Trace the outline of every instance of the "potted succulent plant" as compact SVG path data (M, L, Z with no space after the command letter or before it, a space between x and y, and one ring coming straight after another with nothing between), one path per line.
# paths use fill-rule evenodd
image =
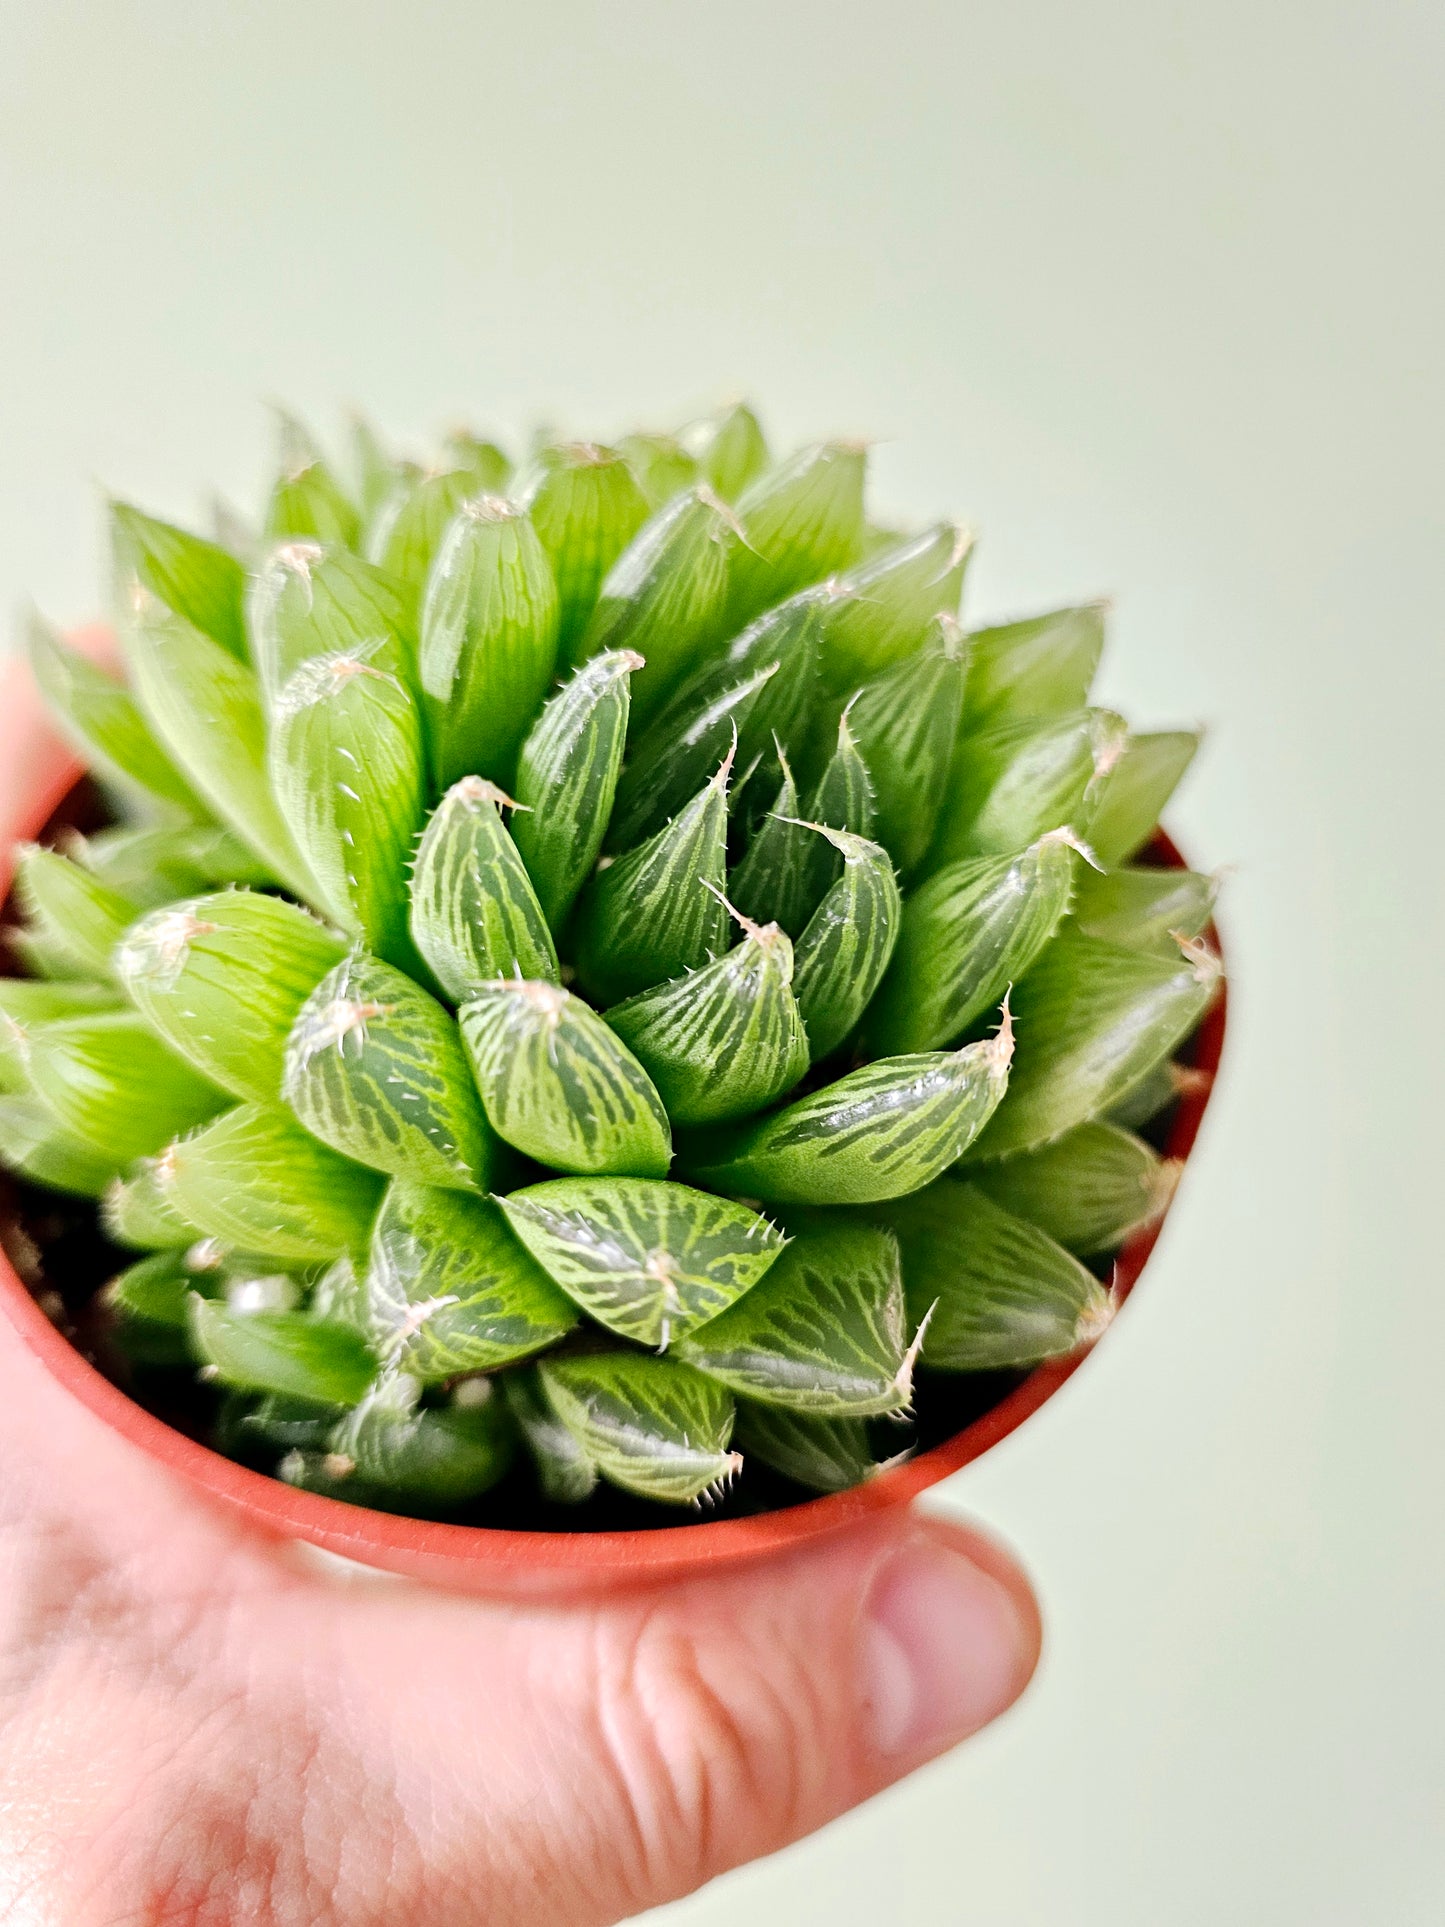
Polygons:
M0 728L31 767L8 798L16 850L9 978L0 979L0 1160L8 1169L4 1307L53 1370L137 1442L270 1527L391 1568L478 1586L684 1567L836 1528L867 1505L894 1504L988 1446L1063 1382L1140 1270L1196 1127L1223 1032L1213 881L1186 868L1156 825L1196 743L1190 732L1138 735L1089 700L1105 615L1095 604L966 632L956 618L971 539L952 523L901 534L867 520L863 447L829 442L774 463L752 411L738 405L678 436L540 447L518 474L494 444L459 435L433 471L391 459L364 428L349 490L293 423L260 533L227 520L213 541L115 505L116 664L34 626L33 677L101 789L45 742L18 680Z

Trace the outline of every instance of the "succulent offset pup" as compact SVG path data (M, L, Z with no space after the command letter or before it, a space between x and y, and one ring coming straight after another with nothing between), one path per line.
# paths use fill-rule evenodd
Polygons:
M774 463L752 411L738 405L682 434L541 447L518 475L495 445L460 435L426 473L358 431L358 482L349 490L293 424L260 535L229 524L213 542L117 504L112 521L123 681L37 624L31 649L38 681L116 803L117 826L19 855L16 947L29 975L0 980L0 1158L33 1184L97 1200L108 1239L136 1254L102 1296L137 1392L198 1371L215 1385L213 1443L300 1486L387 1510L465 1517L521 1452L545 1501L581 1504L601 1481L676 1506L719 1492L749 1462L813 1491L849 1487L908 1446L907 1414L947 1374L1018 1370L1086 1344L1109 1318L1108 1253L1164 1207L1175 1172L1137 1132L1177 1094L1174 1056L1216 993L1211 878L1135 862L1196 746L1192 733L1138 734L1087 700L1104 633L1097 604L966 633L956 618L971 540L951 523L904 535L867 520L863 447L829 442Z

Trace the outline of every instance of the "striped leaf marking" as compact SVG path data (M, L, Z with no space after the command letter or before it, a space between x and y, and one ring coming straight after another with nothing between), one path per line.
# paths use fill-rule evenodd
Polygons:
M584 1002L553 984L510 980L483 986L460 1013L462 1036L487 1116L500 1137L547 1167L574 1173L664 1177L671 1160L671 1132L662 1102L646 1073L628 1048Z
M1175 937L1197 938L1209 921L1219 889L1219 878L1182 869L1124 868L1081 876L1073 909L1075 925L1085 934L1123 945L1175 955Z
M189 1223L228 1246L284 1259L327 1260L365 1245L381 1192L381 1181L375 1174L337 1155L280 1112L243 1104L171 1146L157 1159L156 1170L163 1194Z
M987 1158L1010 1156L1035 1147L1112 1108L1178 1047L1198 1022L1216 994L1221 978L1220 960L1199 943L1185 942L1174 960L1102 942L1065 926L1020 983L1014 1001L1019 1034L1018 1059L1007 1097L971 1155Z
M574 666L580 659L576 652L609 571L649 518L649 503L621 452L591 443L564 443L541 450L530 473L518 483L517 498L528 510L556 579L559 598L559 666Z
M312 540L291 540L275 546L253 581L248 611L257 673L267 706L272 708L296 672L315 659L369 655L380 645L380 666L399 676L411 689L415 671L414 614L400 583L345 548L328 548Z
M806 926L795 951L794 990L814 1059L822 1058L842 1044L858 1023L883 978L899 935L904 909L888 854L879 843L820 824L808 825L843 854L843 874L828 891Z
M787 1242L771 1223L745 1207L667 1180L561 1179L528 1187L499 1200L514 1230L540 1265L595 1321L636 1342L662 1348L718 1314L757 1284Z
M681 1164L693 1178L731 1194L756 1197L766 1203L851 1204L903 1195L928 1184L961 1155L994 1113L1008 1083L1013 1040L1007 1010L998 1036L951 1053L925 1053L888 1058L865 1066L758 1122L706 1132L682 1149Z
M815 787L804 812L808 821L864 837L874 836L876 817L871 777L852 733L850 711L845 709L839 720L835 747ZM808 839L806 861L808 868L804 901L810 918L843 869L840 853L827 840L813 836Z
M903 1283L897 1244L891 1233L872 1225L836 1223L802 1229L761 1282L732 1308L680 1341L677 1355L740 1394L822 1416L860 1416L904 1410L911 1401L913 1358L907 1347Z
M156 1152L172 1138L214 1116L229 1103L226 1095L163 1042L139 1015L119 1012L65 1019L38 1026L28 1036L28 1063L33 1084L68 1132L98 1148L115 1168Z
M735 1441L749 1461L767 1465L794 1482L815 1491L837 1492L863 1483L908 1456L906 1451L882 1461L877 1460L870 1442L867 1421L854 1417L820 1417L738 1396Z
M379 568L404 588L412 610L420 607L430 570L447 531L469 495L478 492L475 475L465 468L452 468L437 474L420 476L409 484L394 488L367 530L366 550Z
M577 974L585 989L602 1005L610 1005L702 964L725 949L729 917L718 895L726 883L727 787L732 765L731 751L712 778L663 831L597 872L578 901L573 940Z
M352 1496L357 1503L397 1507L413 1513L450 1512L481 1495L502 1477L511 1463L515 1437L506 1409L486 1381L475 1381L476 1389L440 1408L421 1406L417 1382L403 1374L383 1377L331 1432L325 1470L340 1483L340 1496Z
M1084 1257L1116 1249L1133 1230L1160 1217L1172 1197L1181 1167L1177 1160L1162 1160L1151 1146L1127 1130L1105 1121L1088 1121L1051 1143L1000 1162L970 1167L972 1182L1003 1208L1039 1227L1066 1249Z
M782 781L769 814L759 823L738 866L729 874L729 895L743 913L761 923L775 921L795 943L800 936L816 906L808 901L812 882L813 836L799 819L799 799L795 781L785 754L779 751Z
M642 666L642 657L626 649L604 652L583 663L544 708L520 750L516 783L519 810L511 831L548 924L554 933L560 928L601 849L610 819L625 744L630 707L629 676Z
M837 693L851 691L921 648L937 614L957 615L964 575L974 545L971 532L953 523L941 523L917 536L890 542L839 579L839 594L825 612L822 673L827 687Z
M877 835L905 876L919 866L932 842L958 730L967 664L966 639L952 616L937 616L929 645L863 687L847 711L851 730L872 783Z
M1107 710L1079 710L1057 717L1011 723L959 742L928 864L930 870L971 856L1012 854L1030 844L1051 826L1071 822L1087 835L1088 818L1102 783L1126 740L1123 720Z
M193 1293L190 1300L190 1332L194 1347L209 1375L237 1388L312 1400L321 1404L347 1406L357 1403L365 1394L375 1372L375 1362L361 1338L347 1326L320 1321L298 1312L243 1313Z
M321 905L340 927L363 940L378 954L403 965L411 959L406 926L406 864L425 809L424 751L420 713L399 672L396 644L377 639L345 653L310 659L286 682L274 705L268 763L274 792L292 834L315 879Z
M722 1489L741 1467L741 1456L728 1450L734 1417L733 1399L721 1385L673 1360L622 1352L542 1360L537 1369L549 1405L605 1480L640 1496L672 1504L685 1504Z
M414 942L449 998L457 1004L469 999L481 985L502 976L557 981L559 966L551 932L519 851L500 814L502 807L518 807L502 790L482 777L463 777L450 788L428 822L419 847L411 887L411 931Z
M575 1307L517 1239L496 1202L398 1180L389 1187L373 1230L365 1288L368 1328L374 1346L385 1364L429 1383L487 1370L552 1344L578 1321Z
M484 1191L492 1180L497 1145L482 1110L454 1019L404 973L360 952L349 955L320 983L300 1010L288 1041L282 1095L303 1124L326 1145L377 1171L451 1189Z
M596 1466L576 1439L552 1409L535 1368L523 1368L503 1374L494 1382L532 1458L542 1498L553 1503L577 1504L590 1497L599 1482Z
M753 709L780 667L771 662L730 686L680 728L659 739L655 725L631 753L620 780L606 844L613 851L629 849L658 831L696 794L700 784L741 737Z
M1020 854L960 860L939 871L908 896L903 905L901 931L888 973L866 1023L869 1046L881 1054L941 1048L954 1042L1022 976L1056 932L1069 907L1074 870L1073 853L1082 847L1067 828L1048 832Z
M365 1271L359 1268L352 1254L345 1251L320 1273L312 1290L309 1308L314 1317L332 1319L350 1325L365 1337L368 1330Z
M288 1036L302 1005L316 985L345 955L345 944L304 911L280 899L241 889L190 899L150 913L133 926L117 953L118 975L136 1007L158 1033L210 1079L235 1096L265 1104L279 1101Z
M1020 621L979 629L971 633L969 671L965 696L964 730L969 734L1028 719L1064 714L1084 707L1104 644L1107 604L1100 602L1053 611Z
M710 964L610 1008L606 1021L633 1051L654 1082L675 1125L707 1124L742 1117L761 1109L798 1083L809 1063L808 1035L792 985L794 974L793 946L776 924L759 926L740 916L745 940Z
M922 1361L931 1368L953 1371L991 1370L1021 1367L1070 1352L1105 1328L1111 1313L1109 1294L1088 1270L1043 1231L1002 1209L977 1187L947 1176L918 1194L892 1202L882 1213L899 1237L909 1314L918 1319L931 1312L923 1342Z
M1197 730L1129 735L1121 754L1104 775L1089 826L1090 839L1101 862L1111 868L1124 863L1148 841L1163 810L1193 760L1202 738Z
M864 525L863 494L868 451L861 443L836 441L809 446L761 475L739 498L736 511L746 538L731 555L728 586L727 627L735 632L772 604L853 564L860 555Z

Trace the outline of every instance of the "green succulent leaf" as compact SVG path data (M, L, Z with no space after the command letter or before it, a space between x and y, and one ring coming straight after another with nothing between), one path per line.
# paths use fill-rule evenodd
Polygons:
M536 1369L551 1409L604 1479L630 1492L665 1503L685 1504L724 1488L741 1466L740 1456L727 1450L734 1418L733 1400L723 1387L681 1363L628 1351L544 1360Z
M335 1154L282 1114L256 1105L241 1105L168 1148L155 1167L163 1194L185 1219L227 1246L288 1260L332 1260L342 1252L360 1250L368 1238L382 1187L377 1175Z
M679 438L698 465L703 478L724 501L736 501L769 467L771 459L764 434L755 412L744 402L736 402L688 426Z
M14 891L19 907L40 940L58 948L65 958L88 979L111 977L115 967L115 950L134 918L135 906L91 874L82 865L57 852L32 844L17 846Z
M821 1416L860 1416L904 1410L911 1402L913 1358L907 1347L903 1284L897 1244L889 1231L858 1223L833 1223L801 1230L759 1284L734 1306L678 1342L678 1356L739 1394Z
M496 495L469 498L446 534L433 565L424 600L420 626L420 673L429 720L436 779L445 786L470 773L504 783L512 781L517 752L552 678L557 655L559 603L551 568L530 518L514 504Z
M1217 992L1221 976L1219 960L1202 945L1186 944L1174 960L1106 943L1066 927L1041 955L1014 995L1020 1047L1008 1094L973 1154L985 1158L1007 1157L1034 1148L1111 1109L1162 1060L1168 1058L1199 1021Z
M793 946L776 924L760 926L742 918L745 940L716 961L610 1008L606 1020L638 1058L656 1086L675 1125L718 1123L758 1111L794 1086L808 1069L809 1038L791 985L794 974Z
M1013 1039L1007 1018L998 1036L951 1053L925 1053L885 1059L866 1065L762 1120L701 1135L683 1148L680 1163L697 1180L731 1194L756 1197L766 1203L852 1204L902 1195L928 1184L961 1155L993 1115L1008 1083Z
M1209 1088L1212 1074L1163 1058L1120 1099L1109 1105L1101 1115L1110 1122L1128 1130L1137 1130L1155 1121L1163 1111L1191 1092Z
M1082 1264L1037 1227L1003 1210L977 1187L946 1177L924 1191L890 1205L885 1216L900 1240L909 1317L928 1320L922 1347L922 1363L940 1371L1016 1369L1071 1352L1105 1328L1112 1310L1108 1293Z
M215 641L242 664L249 660L244 608L245 574L235 557L220 546L183 529L151 517L128 504L113 501L110 512L117 583L124 585L136 580L177 615Z
M529 1368L506 1372L494 1381L534 1464L542 1498L553 1503L578 1504L590 1497L599 1482L596 1466L550 1406L537 1371Z
M404 466L387 448L372 422L359 411L353 411L348 425L353 475L356 483L355 498L364 520L369 523L393 492Z
M876 815L871 777L852 731L850 713L845 710L838 723L836 744L808 800L805 814L809 822L867 838L874 836ZM814 836L809 838L808 853L809 874L805 893L808 915L812 915L844 868L840 851L825 838Z
M266 1460L276 1451L322 1454L345 1408L306 1399L273 1394L233 1391L226 1394L217 1423L218 1443L232 1456L247 1460L259 1455Z
M468 498L479 491L474 473L464 468L454 468L436 474L419 476L392 491L367 528L366 551L373 563L405 592L405 599L413 611L419 609L433 563L447 532Z
M938 615L956 616L973 541L971 532L954 523L941 523L919 535L899 538L890 534L880 548L839 579L825 614L822 657L825 686L840 694L880 676L923 647Z
M771 810L759 824L740 863L730 874L728 886L731 899L742 913L760 922L775 921L796 943L817 906L813 899L815 830L799 817L798 791L786 757L781 757L782 781Z
M1168 1207L1181 1169L1176 1160L1163 1160L1144 1140L1111 1123L1090 1120L1053 1142L999 1163L981 1164L969 1171L974 1183L1002 1208L1040 1228L1064 1248L1083 1258L1116 1249L1133 1230L1157 1220Z
M1202 738L1197 730L1131 735L1104 777L1089 825L1089 838L1101 863L1110 869L1125 863L1149 841L1164 809L1193 760Z
M576 661L607 650L629 650L642 657L644 666L634 672L631 688L634 728L644 728L682 678L698 663L714 652L725 633L729 546L734 539L732 514L708 489L702 488L681 494L652 516L618 557L602 584L597 604L576 646Z
M355 1256L345 1251L321 1272L312 1289L309 1307L311 1315L318 1318L336 1320L351 1326L364 1336L369 1333L366 1272L358 1267Z
M542 711L521 749L516 780L518 809L511 832L550 930L559 931L599 853L610 822L626 737L630 709L629 676L642 666L642 658L627 649L596 654L575 671ZM553 973L523 964L523 975L542 976Z
M303 1124L325 1144L373 1170L449 1189L485 1191L494 1176L496 1144L481 1108L455 1021L447 1011L402 972L359 951L348 956L317 986L300 1010L287 1045L282 1095Z
M313 541L289 541L276 547L253 583L249 611L257 670L267 704L271 707L299 670L318 659L356 657L411 683L415 672L415 614L403 585L344 548L327 548Z
M589 443L561 443L542 449L518 487L518 501L527 509L556 579L559 601L558 660L564 666L577 664L576 647L591 617L607 574L650 516L649 501L622 451Z
M553 1344L578 1321L574 1305L517 1240L497 1202L398 1180L390 1186L376 1220L365 1284L366 1314L371 1341L387 1365L430 1383L488 1370Z
M975 630L971 636L964 728L970 734L1042 717L1067 714L1085 705L1102 650L1108 606L1102 602L1056 610L1033 618Z
M966 642L954 619L945 615L934 618L933 641L861 689L847 711L850 730L871 782L877 835L905 876L921 864L933 840L961 716L966 670Z
M766 1219L738 1204L660 1179L560 1179L528 1187L498 1200L518 1238L569 1297L601 1325L639 1343L665 1348L751 1291L782 1250L786 1240Z
M268 754L275 797L315 880L321 906L336 923L390 961L405 964L411 956L407 925L406 863L425 812L426 790L421 719L413 698L397 674L395 649L382 644L368 651L313 659L297 669L276 700Z
M867 1019L869 1046L882 1054L944 1048L956 1040L1018 981L1055 934L1069 908L1078 842L1067 829L1049 831L1019 854L966 859L946 865L907 898L902 910L902 927L890 969Z
M278 898L238 889L190 899L150 913L132 927L117 953L117 973L133 1003L160 1036L221 1088L241 1098L274 1105L279 1099L288 1037L304 1001L345 954L345 943L301 909Z
M157 1152L173 1137L212 1117L229 1102L224 1093L165 1045L139 1015L121 1012L68 1018L38 1026L28 1034L28 1066L33 1084L69 1133L98 1147L114 1169Z
M734 743L739 743L750 713L779 671L777 664L769 664L731 687L681 729L658 741L656 724L623 769L606 843L612 851L625 851L656 834L696 796L699 786L724 756L732 763Z
M310 537L322 542L356 547L361 527L360 510L353 503L303 425L283 412L280 418L280 466L265 512L265 533L271 537Z
M66 642L37 616L28 624L29 659L38 686L69 737L96 768L125 787L155 799L184 815L203 818L209 814L206 806L157 739L122 679Z
M74 857L99 881L140 910L155 908L232 883L265 889L277 881L241 839L219 825L199 824L175 828L109 828L79 839L71 846Z
M662 1101L635 1056L584 1002L551 983L510 979L482 987L460 1013L461 1032L487 1115L499 1137L546 1166L571 1173L664 1177L671 1160L671 1133Z
M584 988L601 1004L612 1004L703 964L724 949L729 919L720 894L726 881L727 791L732 759L729 753L714 776L662 831L596 873L579 898L573 932L575 966Z
M0 1096L0 1164L42 1187L85 1197L100 1198L117 1174L116 1162L100 1150L66 1130L52 1108L38 1097L23 1092Z
M419 1405L417 1383L403 1376L383 1378L335 1428L329 1440L330 1474L343 1482L356 1481L358 1502L399 1504L412 1511L447 1512L479 1497L505 1474L513 1457L515 1435L506 1408L485 1379L459 1389L451 1404L437 1409Z
M822 1058L840 1046L853 1031L883 979L902 925L903 903L886 850L868 838L818 825L812 827L843 855L843 874L824 895L797 944L794 956L794 993L805 1025L812 1059Z
M101 1289L101 1304L122 1320L137 1320L146 1325L167 1327L178 1333L185 1333L189 1327L191 1298L195 1293L211 1299L223 1294L224 1281L219 1271L193 1265L187 1248L159 1251L126 1267Z
M115 1176L106 1188L102 1201L102 1224L110 1241L127 1249L164 1250L194 1241L202 1235L199 1227L191 1224L177 1211L164 1178L164 1156L137 1160L125 1176Z
M1085 934L1118 944L1174 955L1177 949L1176 937L1197 938L1208 924L1219 889L1219 879L1184 869L1125 868L1102 873L1085 872L1079 882L1074 904L1074 922Z
M210 638L152 602L143 602L122 634L138 701L164 748L216 816L229 825L273 873L304 899L311 899L316 886L271 793L266 767L266 726L255 675Z
M452 786L430 818L420 844L411 885L411 935L448 997L457 1004L466 1001L483 985L502 976L557 982L559 967L553 939L518 846L502 821L500 809L520 807L495 785L480 777L464 777Z
M506 491L513 477L513 461L497 443L464 428L458 428L446 437L445 450L449 460L471 477L474 493L500 493Z
M353 1406L364 1397L375 1373L375 1362L363 1341L347 1326L314 1320L299 1312L241 1313L194 1293L189 1302L191 1344L209 1375L232 1387L340 1406Z
M786 461L762 474L738 499L737 512L745 537L731 555L726 626L735 633L764 609L803 588L850 567L859 557L864 523L863 492L867 459L866 447L858 443L834 441L805 448Z
M739 1396L734 1437L746 1460L766 1465L798 1484L819 1492L838 1492L857 1486L898 1462L897 1457L878 1462L870 1444L867 1420L851 1417L832 1418L803 1413Z
M1010 854L1024 848L1054 825L1067 824L1088 835L1094 803L1109 768L1120 753L1126 733L1122 719L1108 710L1081 710L1041 720L1030 719L960 740L929 862L930 871L969 857Z
M67 1018L95 1015L118 1008L121 1000L112 983L53 982L0 977L0 1095L29 1090L27 1041L32 1028Z
M698 462L675 436L658 433L635 433L623 437L618 444L618 452L627 462L650 509L656 511L696 484L700 474Z

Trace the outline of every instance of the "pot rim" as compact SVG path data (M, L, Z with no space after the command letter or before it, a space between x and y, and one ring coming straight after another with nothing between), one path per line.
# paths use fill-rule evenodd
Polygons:
M721 1564L732 1565L845 1531L874 1515L894 1509L985 1454L1052 1398L1089 1356L1092 1345L1037 1367L999 1402L952 1437L854 1488L755 1516L624 1531L549 1531L438 1523L382 1513L302 1490L235 1462L175 1430L131 1399L72 1346L0 1252L0 1307L25 1345L55 1379L129 1443L275 1537L301 1540L356 1562L468 1589L513 1588L522 1579L542 1586L654 1581ZM13 869L10 844L39 834L85 772L83 766L49 728L27 674L12 663L0 678L0 749L16 753L9 797L0 794L0 904L8 897ZM1194 1146L1221 1058L1228 1015L1225 984L1193 1036L1192 1063L1209 1078L1179 1098L1164 1155L1186 1161ZM1168 1216L1167 1211L1128 1239L1116 1259L1113 1287L1120 1306L1136 1285ZM1178 846L1161 830L1150 849L1170 867L1187 867ZM1221 949L1214 923L1206 934Z

